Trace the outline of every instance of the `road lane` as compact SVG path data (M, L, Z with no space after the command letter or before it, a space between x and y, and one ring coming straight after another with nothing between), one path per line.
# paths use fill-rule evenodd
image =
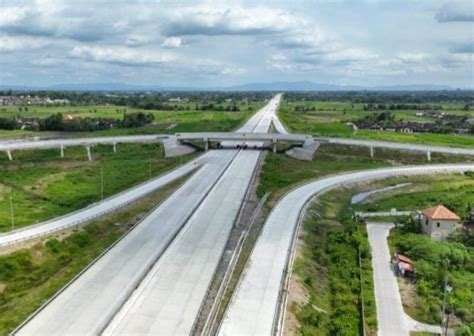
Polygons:
M190 332L207 289L211 281L244 198L259 156L259 151L240 151L237 157L213 190L187 224L181 236L175 240L162 258L161 258L111 324L105 334L137 335L142 334L165 335L186 335Z
M431 174L474 170L474 164L465 165L435 165L427 166L387 168L337 175L316 180L290 192L280 200L269 216L259 237L226 313L219 330L219 335L270 335L279 328L278 320L282 285L291 250L294 235L302 209L312 197L330 189L345 184L386 178L392 176Z
M116 245L39 311L16 332L21 335L65 335L74 334L87 335L100 333L124 304L191 216L214 188L237 154L237 150L208 151L205 155L205 164L184 184ZM262 108L242 129L257 129L268 110ZM232 171L244 174L241 178L251 180L244 173L250 170L241 170L238 166ZM258 156L257 152L243 153L244 159L238 161L248 161L248 156ZM221 233L219 244L227 241L225 228ZM232 202L233 194L229 194L228 202L232 203L234 211L237 203ZM220 191L215 197L222 197L223 189L218 187ZM214 228L220 226L220 221L214 221ZM212 274L210 266L205 275ZM227 180L232 181L236 176L230 176ZM213 211L212 207L206 211Z
M167 335L186 335L190 333L225 247L231 230L237 217L258 161L260 151L240 151L229 168L187 224L183 230L163 256L155 265L141 284L106 329L105 334L136 335L140 334ZM252 120L247 124L246 129L251 129L255 132L266 132L269 128L280 98L278 95ZM262 143L258 142L254 144L261 147Z
M235 151L220 151L207 153L208 159L207 163L201 168L185 183L117 244L73 282L41 310L18 331L18 335L68 335L73 334L84 335L97 334L101 331L130 295L170 242L200 204L224 171L235 155Z

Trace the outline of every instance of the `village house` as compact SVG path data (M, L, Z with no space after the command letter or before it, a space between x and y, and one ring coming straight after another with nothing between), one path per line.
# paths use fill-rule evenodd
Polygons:
M419 222L422 228L423 232L429 235L432 239L440 241L446 239L449 235L460 227L460 218L459 216L442 205L440 205L424 210L418 214Z

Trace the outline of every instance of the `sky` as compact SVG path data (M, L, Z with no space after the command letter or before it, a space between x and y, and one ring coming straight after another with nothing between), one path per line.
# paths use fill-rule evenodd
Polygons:
M435 84L474 89L474 0L350 0L232 1L175 1L129 0L104 1L52 0L24 1L0 0L0 85L44 86L65 83L122 83L141 85L195 87L223 87L251 82L306 81L329 84L369 86L419 84Z

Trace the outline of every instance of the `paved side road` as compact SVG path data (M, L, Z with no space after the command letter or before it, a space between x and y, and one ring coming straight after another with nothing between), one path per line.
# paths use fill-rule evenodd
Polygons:
M398 286L397 280L395 276L390 261L391 257L387 240L390 230L395 226L390 223L376 223L367 225L368 238L371 249L374 280L374 286L376 302L378 327L378 336L398 336L409 335L410 331L427 331L435 333L442 333L440 326L431 326L422 324L417 322L411 318L404 312Z
M232 298L219 330L219 335L270 335L275 331L281 329L278 320L282 285L299 217L303 208L312 197L330 189L345 184L386 178L392 176L433 174L438 173L460 172L474 169L474 164L465 164L463 165L439 165L387 168L337 175L320 179L294 190L281 199L273 210L268 218L252 252L243 275Z

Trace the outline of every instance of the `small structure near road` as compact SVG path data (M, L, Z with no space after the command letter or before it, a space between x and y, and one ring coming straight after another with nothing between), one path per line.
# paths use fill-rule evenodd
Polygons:
M460 227L460 217L449 209L442 205L440 205L424 210L418 214L418 219L422 229L425 233L429 235L432 239L440 241L443 240Z
M412 263L411 259L405 256L399 254L395 254L394 262L395 261L397 273L405 277L409 278L413 280L415 277L415 270Z

